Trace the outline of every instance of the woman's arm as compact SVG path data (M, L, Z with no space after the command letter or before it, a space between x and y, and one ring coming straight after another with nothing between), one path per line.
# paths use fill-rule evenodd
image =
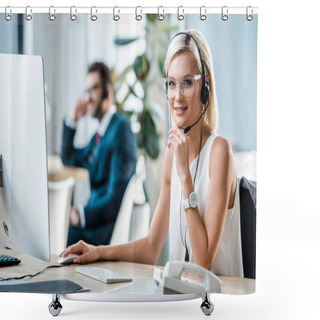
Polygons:
M196 263L210 270L212 266L220 245L226 219L231 190L236 177L231 147L225 138L217 137L213 143L210 155L209 170L209 175L210 179L207 199L204 216L204 221L202 222L198 209L198 207L194 209L190 208L186 209L186 218L189 236L193 254L195 258ZM190 187L190 181L193 189L192 180L184 183L183 194L184 199L188 198Z
M116 246L95 246L89 245L82 241L70 246L59 255L62 256L66 256L70 254L79 254L80 256L73 261L76 263L84 263L100 259L107 259L118 260L141 263L154 264L158 258L168 232L169 226L170 200L170 193L171 175L173 154L172 150L167 150L165 156L161 191L149 231L147 236L136 241Z

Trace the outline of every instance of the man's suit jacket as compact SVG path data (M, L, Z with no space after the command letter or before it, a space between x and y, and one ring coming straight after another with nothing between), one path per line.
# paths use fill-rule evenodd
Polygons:
M70 166L78 166L88 169L90 178L91 195L87 204L84 208L85 218L86 224L84 234L87 234L92 243L108 244L109 243L114 225L127 184L135 172L137 156L137 145L135 137L128 122L116 112L112 117L105 133L100 142L98 147L95 146L95 134L92 138L88 145L84 148L76 149L73 144L76 131L64 124L63 140L61 157L64 164ZM94 147L96 149L93 153Z

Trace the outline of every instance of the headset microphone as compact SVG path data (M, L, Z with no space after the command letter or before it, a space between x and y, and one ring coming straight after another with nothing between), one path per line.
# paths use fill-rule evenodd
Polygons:
M189 126L183 129L185 135L188 131L191 131L189 130L199 122L201 118L204 114L206 111L208 107L208 103L204 110L201 114L199 118L198 118L196 122Z
M196 122L195 122L191 125L183 129L184 134L185 134L190 131L190 129L198 123L206 111L209 105L209 100L210 92L208 89L208 100L205 108L202 112L200 116L197 120ZM207 82L206 85L208 85Z
M199 122L201 118L204 114L206 111L208 107L208 104L207 104L204 110L201 114L197 121L191 125L183 129L184 134L185 134L190 131L190 129L194 126Z

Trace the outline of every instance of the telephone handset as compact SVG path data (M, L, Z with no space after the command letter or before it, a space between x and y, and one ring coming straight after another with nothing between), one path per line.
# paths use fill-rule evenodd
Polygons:
M179 261L172 261L167 263L164 269L154 268L154 273L153 277L157 284L163 287L164 293L170 294L179 293L221 293L221 280L214 274L210 271L198 265L189 262Z

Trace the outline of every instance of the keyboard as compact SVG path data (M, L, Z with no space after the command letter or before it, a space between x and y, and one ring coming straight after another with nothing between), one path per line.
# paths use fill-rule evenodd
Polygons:
M107 269L100 267L76 267L76 272L107 284L113 283L122 282L132 281L132 278L125 276Z
M10 266L12 265L16 265L20 263L21 261L18 259L14 257L6 255L0 254L0 267Z

